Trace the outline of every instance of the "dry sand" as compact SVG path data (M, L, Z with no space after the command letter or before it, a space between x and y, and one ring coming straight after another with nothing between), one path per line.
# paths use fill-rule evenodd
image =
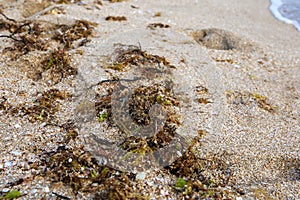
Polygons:
M91 1L85 1L87 5L66 4L52 5L54 9L63 8L61 14L56 10L45 15L33 15L49 5L39 4L40 9L30 9L33 1L0 1L0 7L7 16L17 20L30 19L48 23L71 24L80 18L98 24L90 41L84 45L68 52L72 56L72 64L76 65L81 76L70 76L56 84L49 82L47 71L40 80L32 79L30 68L37 67L34 58L45 55L49 51L34 51L13 60L8 53L4 53L4 48L12 45L12 39L1 38L0 89L0 163L0 196L5 194L11 189L19 189L24 195L19 199L59 199L58 194L74 199L105 199L105 191L114 191L105 187L96 198L93 192L76 190L64 180L55 180L48 174L43 176L44 164L40 159L45 152L57 151L58 146L63 146L68 128L50 125L42 120L30 121L28 115L22 116L21 111L7 112L24 104L26 108L35 105L38 94L56 88L74 94L76 81L83 78L89 86L111 77L103 68L102 58L114 52L113 43L132 45L140 45L143 50L155 55L163 56L178 68L174 71L174 78L188 97L186 113L182 113L185 126L183 130L189 132L205 129L207 133L202 139L202 144L193 150L197 157L208 162L202 164L203 170L200 174L209 178L218 187L205 186L229 199L300 199L300 36L293 26L277 21L268 10L269 2L255 0L233 1L209 0L133 1L116 3L103 1L101 5ZM184 191L178 191L173 187L179 175L165 169L149 169L142 180L132 180L125 188L132 192L130 199L139 198L137 194L142 194L149 199L182 199L219 198L210 193L211 197L207 194L210 189L195 189L194 183L190 183ZM54 123L62 125L73 120L76 106L73 101L61 100L61 108L55 115ZM193 93L200 84L208 89L207 97L211 103L206 104L194 102L200 97ZM106 16L126 16L126 21L105 21ZM73 150L83 143L78 139L65 146ZM146 26L152 23L161 23L170 27L152 29ZM214 166L214 159L224 162L224 166ZM196 171L190 182L197 182ZM0 28L0 34L9 34ZM109 183L102 180L96 184ZM16 184L21 177L25 180ZM126 198L120 194L119 199ZM106 178L113 181L112 177ZM87 181L83 185L91 183Z

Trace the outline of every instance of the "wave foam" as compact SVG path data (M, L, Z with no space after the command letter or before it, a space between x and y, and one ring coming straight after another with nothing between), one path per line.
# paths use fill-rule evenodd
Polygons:
M299 32L300 30L300 2L297 0L270 0L271 4L269 8L273 14L277 19L287 23L290 24L294 25Z

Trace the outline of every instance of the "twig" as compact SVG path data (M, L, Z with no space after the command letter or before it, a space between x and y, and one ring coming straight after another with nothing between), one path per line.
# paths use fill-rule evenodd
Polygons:
M1 37L5 38L9 38L14 40L14 41L26 43L23 39L18 39L13 36L20 31L24 26L28 26L29 28L29 33L32 32L31 25L30 27L30 22L23 24L18 27L14 32L9 35L0 35L0 39Z
M61 195L55 192L53 192L51 193L62 199L70 200L71 198Z
M14 35L0 35L0 39L1 37L5 38L8 38L13 39L13 40L18 42L22 42L22 40L17 39L12 36Z
M139 77L137 77L133 79L109 79L103 80L98 83L92 86L100 85L99 84L107 82L122 82L120 81L128 82L132 82L143 79Z
M30 27L30 22L26 22L28 23L25 23L19 26L11 35L15 35L15 34L19 32L17 31L20 31L24 26L28 26L29 28L29 33L32 32L31 25Z
M6 19L15 23L17 23L17 21L8 17L3 13L0 11L0 14Z

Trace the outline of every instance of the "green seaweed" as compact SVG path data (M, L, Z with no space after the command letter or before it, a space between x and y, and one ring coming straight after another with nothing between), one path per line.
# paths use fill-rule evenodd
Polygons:
M179 177L176 182L175 187L179 189L183 189L187 184L187 180L186 182L183 178Z
M7 193L4 197L0 197L0 199L14 199L18 198L22 195L20 191L16 190L11 190L11 191Z
M106 112L102 112L104 113L100 113L98 119L99 122L101 123L105 121L107 118L108 120L108 113Z

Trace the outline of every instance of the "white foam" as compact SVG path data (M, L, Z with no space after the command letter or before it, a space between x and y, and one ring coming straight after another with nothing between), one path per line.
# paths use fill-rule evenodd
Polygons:
M280 8L285 2L281 0L270 0L271 2L271 4L269 8L275 17L280 20L289 24L291 24L295 26L298 31L300 31L300 21L298 21L295 19L291 19L287 18L282 15L279 10ZM295 0L295 4L296 2L298 0ZM300 20L300 15L299 18ZM290 2L292 2L291 0ZM300 14L300 11L299 12Z

